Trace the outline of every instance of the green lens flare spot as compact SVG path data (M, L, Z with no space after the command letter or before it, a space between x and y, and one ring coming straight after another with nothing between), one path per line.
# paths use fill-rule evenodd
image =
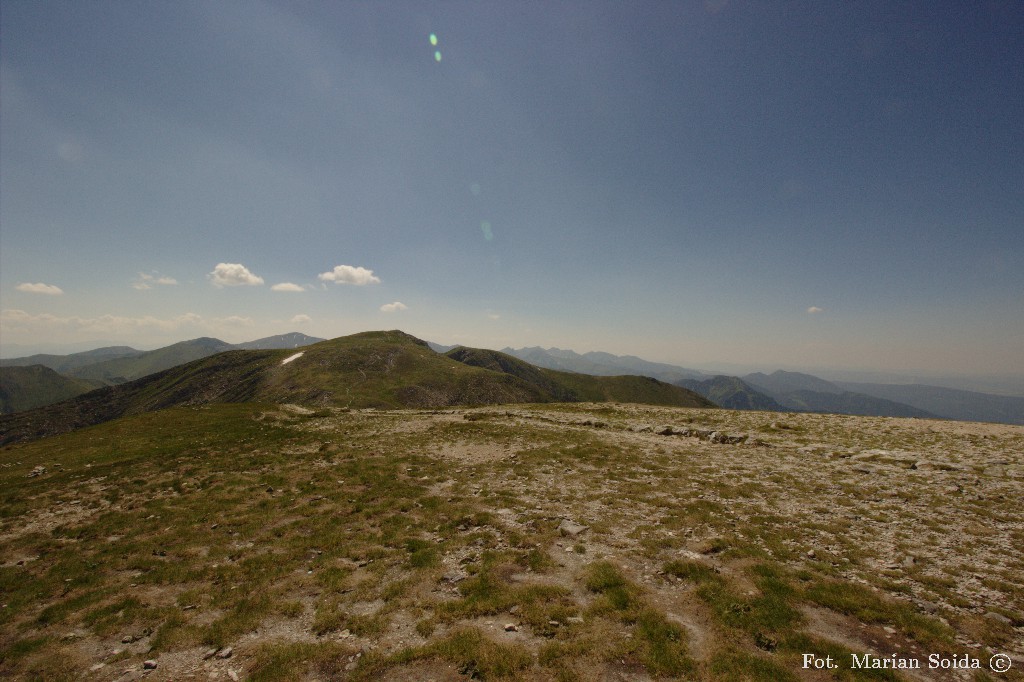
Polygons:
M485 240L489 241L493 240L493 233L491 223L488 221L483 221L481 224L481 230L485 239Z
M438 42L438 39L436 35L436 34L431 33L429 37L430 43L433 46L437 46Z
M439 62L442 60L442 56L440 51L435 51L434 55L435 61Z

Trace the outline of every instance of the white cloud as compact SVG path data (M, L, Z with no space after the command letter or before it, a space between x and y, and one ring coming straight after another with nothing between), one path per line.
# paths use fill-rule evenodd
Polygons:
M812 306L807 309L807 313L810 314L818 314L823 312L823 309L819 307L815 306Z
M64 293L62 289L54 285L50 285L43 283L22 283L17 285L16 289L19 291L29 293L49 295L61 295Z
M139 272L136 280L132 282L131 286L137 290L142 291L152 289L152 284L165 285L177 285L178 283L176 279L170 277L162 276L158 277L147 273Z
M339 284L351 284L359 286L370 284L380 283L380 279L373 275L373 271L362 267L356 267L348 265L338 265L332 271L320 274L319 279L323 281L332 281Z
M308 315L304 314L297 314L291 318L290 322L293 324L303 324L311 322L312 318Z
M397 301L392 303L382 305L379 309L383 312L394 312L408 309L407 305Z
M271 290L281 292L303 292L306 290L300 285L288 282L285 282L276 284L271 287Z
M217 318L213 322L231 326L242 326L249 327L253 326L254 322L251 317L246 317L234 315L224 318Z
M264 284L264 280L250 271L243 264L219 263L209 275L212 282L216 287L235 286L256 286Z
M491 313L487 314L487 317L492 320L497 320L501 319L501 315L494 313Z

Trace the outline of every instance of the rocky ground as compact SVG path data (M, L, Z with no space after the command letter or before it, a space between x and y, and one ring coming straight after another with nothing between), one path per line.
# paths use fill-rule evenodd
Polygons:
M42 600L12 598L1 626L6 653L0 673L27 678L61 673L98 679L603 679L1024 679L1024 427L926 420L661 408L592 404L431 411L311 411L295 406L264 408L246 418L277 437L273 445L242 439L236 446L251 459L226 475L217 463L192 469L182 454L169 469L138 463L93 477L84 470L89 458L61 462L51 451L4 449L5 491L17 481L30 481L24 505L7 507L0 533L4 578L15 594L57 580L64 550L94 557L95 584L73 573L64 592L41 588ZM901 672L850 670L850 655L871 653L886 660L917 660L923 668ZM74 490L46 488L47 477L79 468ZM839 662L835 670L804 668L805 653ZM1006 674L988 669L994 654L1005 654L1012 667ZM161 481L135 491L144 473ZM930 654L951 667L928 669ZM48 668L43 661L56 655L63 665ZM977 660L982 669L954 667Z

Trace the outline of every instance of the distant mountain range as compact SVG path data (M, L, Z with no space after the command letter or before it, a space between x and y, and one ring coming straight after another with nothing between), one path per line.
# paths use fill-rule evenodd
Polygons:
M831 382L809 374L794 372L753 373L742 376L710 375L694 369L601 352L578 353L565 349L536 347L467 353L462 347L427 344L440 354L456 351L459 361L489 363L481 366L501 372L501 365L511 369L513 360L537 368L594 377L650 377L691 391L726 409L821 412L862 415L952 419L1024 424L1024 397L1012 397L917 384ZM151 351L141 351L125 346L113 346L67 355L35 355L23 358L0 360L0 413L9 413L46 405L107 385L117 385L227 351L298 349L324 340L295 332L234 345L212 338L194 339ZM580 377L575 378L577 394L595 395ZM549 386L544 389L545 401L559 395ZM538 383L538 375L520 378ZM525 371L521 366L510 373Z
M974 421L985 421L1024 425L1024 397L1003 396L920 384L889 384L838 382L836 384L844 389L888 399L916 407L946 418Z
M589 352L581 355L573 351L555 348L545 349L538 347L521 348L519 349L505 348L500 351L537 366L555 370L602 376L642 375L673 383L686 379L699 379L707 377L707 373L663 363L652 362L633 356L619 356L603 352Z
M53 403L103 386L120 384L192 361L229 350L280 349L294 348L322 341L321 339L295 332L238 344L230 344L218 339L204 337L178 343L151 351L141 351L125 346L114 346L66 355L41 354L20 358L0 360L0 414L13 412ZM32 366L50 369L56 376L38 370L27 372Z
M457 348L444 355L435 352L423 341L399 331L363 333L305 346L297 357L288 350L232 350L183 364L133 381L101 388L65 401L16 414L0 416L0 445L57 434L124 416L176 406L200 405L215 402L262 402L362 408L434 408L455 405L597 401L635 402L658 405L693 407L715 407L710 401L688 390L646 377L599 377L542 369L496 351Z
M788 410L874 416L937 418L936 414L912 406L862 393L847 391L832 383L811 375L780 370L768 375L758 372L741 377L745 382L769 396Z
M725 408L776 411L799 411L861 415L933 418L1024 424L1024 397L1011 397L916 384L906 385L871 383L830 382L810 374L782 371L765 374L759 372L738 377L723 375L710 376L698 370L661 363L649 362L633 356L619 356L598 352L582 354L556 348L529 347L517 349L505 348L504 352L541 367L597 375L640 374L653 377L693 390Z

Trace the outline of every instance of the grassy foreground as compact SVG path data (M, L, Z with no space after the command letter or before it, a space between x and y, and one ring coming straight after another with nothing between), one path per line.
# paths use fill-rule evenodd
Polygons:
M1024 428L949 422L584 404L432 411L308 410L292 406L224 404L160 410L0 451L0 677L18 679L437 679L697 679L701 680L1020 679L1024 647ZM912 673L849 669L850 653L918 658L925 668ZM982 670L927 669L929 654L978 658ZM988 672L990 655L1003 652L1019 657L1008 674ZM804 654L840 661L835 670L804 669ZM710 433L750 436L742 443L716 442Z

